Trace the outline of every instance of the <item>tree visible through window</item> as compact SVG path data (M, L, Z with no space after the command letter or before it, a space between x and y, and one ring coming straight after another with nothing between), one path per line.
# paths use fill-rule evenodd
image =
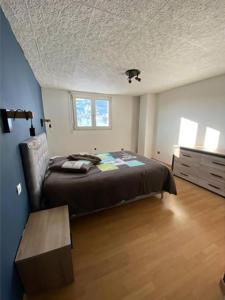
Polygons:
M95 104L96 122L96 126L98 126L103 127L101 126L108 127L109 125L109 101L107 100L95 100Z
M76 97L73 103L74 103L75 128L81 129L85 129L110 128L111 124L111 106L110 99L102 99L89 97L91 98Z
M91 100L89 99L76 98L76 112L77 126L80 127L91 127L92 125L92 110L91 105L92 107Z

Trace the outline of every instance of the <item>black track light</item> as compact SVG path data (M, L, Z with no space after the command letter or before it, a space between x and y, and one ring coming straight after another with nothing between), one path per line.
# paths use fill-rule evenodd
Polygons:
M141 74L140 70L136 69L132 69L128 70L124 73L126 74L128 78L128 82L130 83L132 82L132 78L135 78L139 83L141 80L141 78L139 78L140 72Z

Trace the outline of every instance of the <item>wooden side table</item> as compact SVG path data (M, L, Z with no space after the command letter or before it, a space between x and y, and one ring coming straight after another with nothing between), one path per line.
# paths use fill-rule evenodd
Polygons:
M54 208L33 213L30 214L18 250L15 262L25 290L27 293L31 293L52 288L59 287L63 285L71 283L73 280L73 268L71 250L71 240L69 219L68 206L62 206L60 207Z

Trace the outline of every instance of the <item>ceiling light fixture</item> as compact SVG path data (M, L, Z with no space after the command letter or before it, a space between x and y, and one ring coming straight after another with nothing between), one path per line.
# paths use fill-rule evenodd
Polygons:
M136 69L129 69L131 70L127 70L125 73L128 78L128 82L130 83L132 82L132 78L135 77L136 80L140 82L141 81L141 77L140 79L139 76L141 72L140 70Z

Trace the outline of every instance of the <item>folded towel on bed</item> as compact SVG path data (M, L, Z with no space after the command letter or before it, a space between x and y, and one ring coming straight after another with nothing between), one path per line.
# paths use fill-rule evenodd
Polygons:
M53 159L50 164L49 166L49 170L54 171L64 172L69 173L67 172L74 173L87 173L93 166L92 162L84 160L69 161L66 157L59 159Z
M101 159L98 157L94 155L84 154L72 154L68 156L67 159L71 161L84 160L88 161L95 165L101 162Z

